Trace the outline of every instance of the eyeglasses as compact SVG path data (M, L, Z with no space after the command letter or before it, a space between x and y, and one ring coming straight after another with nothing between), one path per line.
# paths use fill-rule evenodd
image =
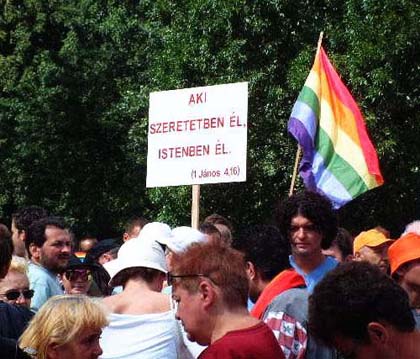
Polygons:
M65 273L66 278L70 281L80 279L84 281L87 281L91 279L91 273L89 270L81 269L73 269L69 270L66 270Z
M26 299L30 299L32 298L34 294L34 290L29 289L26 289L22 290L10 290L5 293L1 294L7 298L7 300L17 300L21 295Z
M207 278L212 282L215 284L216 284L210 277L209 275L203 274L193 274L177 275L171 274L169 271L167 274L167 283L169 286L173 285L174 281L174 279L179 278L188 278L199 277L203 277Z

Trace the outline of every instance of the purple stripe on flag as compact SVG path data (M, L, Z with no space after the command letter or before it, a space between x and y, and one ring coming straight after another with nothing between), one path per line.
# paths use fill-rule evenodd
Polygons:
M310 106L303 102L298 100L294 105L292 111L290 118L300 119L299 120L303 125L312 139L313 144L314 143L317 130L318 121L316 115Z
M291 135L296 139L302 148L303 154L302 159L300 163L299 170L300 174L304 181L305 185L308 189L316 190L315 182L312 171L312 165L314 153L315 151L314 147L314 143L306 128L298 118L290 117L288 124L288 130Z

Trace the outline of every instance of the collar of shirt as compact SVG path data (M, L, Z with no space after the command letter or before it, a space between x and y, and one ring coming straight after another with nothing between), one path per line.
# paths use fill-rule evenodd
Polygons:
M319 266L309 273L304 273L302 269L297 265L292 255L290 255L289 258L290 265L303 277L307 286L308 293L312 293L315 286L324 276L328 272L333 269L338 265L338 261L331 257L327 256L326 255L325 259Z

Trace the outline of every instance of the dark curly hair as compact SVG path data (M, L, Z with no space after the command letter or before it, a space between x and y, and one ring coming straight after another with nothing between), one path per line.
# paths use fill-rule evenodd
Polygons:
M337 233L337 235L332 244L336 244L341 253L343 259L344 259L348 256L353 254L353 238L349 232L345 229L341 227L339 227Z
M318 193L311 191L304 191L294 195L279 203L276 210L275 219L277 225L285 238L289 238L290 228L293 217L300 215L304 216L312 222L317 230L323 237L321 244L322 249L328 249L336 236L337 232L337 219L336 214L329 199Z
M234 247L244 253L246 261L252 262L260 273L264 280L271 280L280 272L285 269L290 267L289 260L289 254L291 253L289 241L282 236L280 232L276 227L269 225L254 225L246 228L239 232L233 243Z
M309 299L309 330L312 335L331 347L335 337L340 336L354 340L360 343L369 343L368 324L372 322L386 322L401 332L410 332L415 330L415 322L410 309L408 297L404 290L388 276L380 271L378 267L366 262L351 262L342 264L327 274L324 278L315 288Z

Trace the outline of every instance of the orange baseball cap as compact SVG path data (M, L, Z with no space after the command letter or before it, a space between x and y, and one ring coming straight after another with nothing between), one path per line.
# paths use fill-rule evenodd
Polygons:
M376 247L385 243L389 242L393 242L393 240L388 238L381 232L375 229L371 229L371 230L361 232L355 239L353 245L353 253L359 252L361 248L365 246L372 247Z
M420 258L420 235L413 233L407 233L397 240L389 247L388 251L388 255L392 274L402 265L406 263Z

